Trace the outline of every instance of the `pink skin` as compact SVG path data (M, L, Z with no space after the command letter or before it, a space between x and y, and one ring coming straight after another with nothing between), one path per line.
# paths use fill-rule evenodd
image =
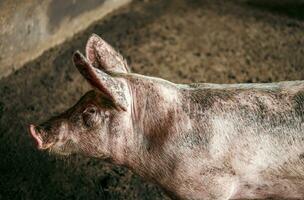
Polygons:
M34 139L36 143L38 149L42 149L42 147L43 143L41 138L38 133L37 133L35 129L35 125L31 124L29 126L29 132L30 134Z
M38 126L30 125L29 130L39 149L65 155L80 153L91 157L108 158L114 163L126 166L140 175L162 186L173 198L184 199L226 200L231 199L263 199L271 197L278 197L286 199L304 199L304 112L304 81L287 82L264 84L227 84L223 85L211 84L180 85L161 79L131 73L124 59L108 44L96 35L91 35L86 47L86 57L77 51L74 55L73 60L76 67L95 89L85 94L77 104L62 114Z
M43 149L47 149L53 145L53 142L49 143L44 143L41 136L41 132L37 131L36 126L32 124L30 124L28 129L30 134L34 139L38 149L43 150Z

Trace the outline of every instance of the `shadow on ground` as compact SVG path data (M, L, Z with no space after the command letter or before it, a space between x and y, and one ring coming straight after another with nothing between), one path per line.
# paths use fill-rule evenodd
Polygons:
M0 81L0 152L1 161L0 168L1 172L0 193L0 199L101 199L148 199L161 198L162 195L158 189L148 184L142 184L142 180L122 168L112 166L101 161L75 156L66 160L58 159L41 152L36 151L32 142L27 133L26 126L31 121L41 121L64 110L75 102L89 87L73 66L71 56L76 49L84 50L84 45L92 30L90 30L70 41L45 53L38 59L28 64L13 75ZM146 7L141 7L143 14L136 11L128 14L127 9L118 15L114 15L109 20L93 27L114 45L123 41L123 36L127 31L143 24L147 24L155 19L157 15L151 15L151 11L159 10L158 14L161 15L161 10L151 4ZM148 190L156 195L152 198L145 194ZM161 2L156 6L162 6ZM128 191L132 191L131 195Z
M300 20L304 20L304 1L302 0L283 0L279 1L271 0L250 0L246 2L248 3L247 4L252 7L258 9L265 11L271 12L275 14L285 16L296 19Z
M177 82L211 82L224 83L247 82L267 82L274 81L304 79L304 42L303 35L304 25L297 21L291 21L298 26L288 26L284 23L278 24L267 23L269 16L258 10L253 10L248 7L241 7L239 3L218 1L157 1L148 2L138 1L112 14L64 44L50 50L10 76L0 80L0 153L1 160L0 167L0 199L163 199L167 198L158 187L144 181L124 168L116 167L101 161L76 156L63 160L34 150L32 142L26 131L26 125L33 121L41 121L64 110L76 102L89 87L73 66L71 60L72 53L78 49L83 51L85 43L91 33L97 33L115 47L121 51L131 65L133 71L144 74L158 76ZM261 20L264 16L265 21Z

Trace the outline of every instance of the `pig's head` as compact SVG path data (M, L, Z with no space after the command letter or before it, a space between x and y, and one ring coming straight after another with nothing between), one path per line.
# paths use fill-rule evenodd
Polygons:
M111 72L126 73L129 71L128 67L123 57L97 35L92 35L88 41L86 48L86 58L81 53L76 52L73 57L74 64L80 72L95 89L86 93L77 103L77 104L62 114L52 118L38 126L34 125L29 125L29 131L31 135L35 140L39 149L46 149L52 152L65 155L73 153L81 153L95 157L108 157L112 152L121 150L111 148L118 145L116 143L123 143L128 135L132 132L130 111L131 97L129 87L124 79L114 78L110 75ZM123 154L123 148L119 153Z

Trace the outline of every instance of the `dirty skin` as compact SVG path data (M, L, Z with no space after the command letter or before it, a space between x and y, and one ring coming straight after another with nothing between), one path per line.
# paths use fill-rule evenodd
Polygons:
M88 92L72 107L63 113L39 125L29 125L29 132L36 142L38 149L62 155L81 154L86 156L109 160L115 164L125 166L150 181L157 183L174 199L198 199L211 200L279 198L288 199L304 199L304 81L297 81L256 84L211 84L207 83L181 84L174 83L158 78L132 73L123 57L108 44L94 33L89 39L86 46L86 57L78 51L73 56L74 65L94 89Z

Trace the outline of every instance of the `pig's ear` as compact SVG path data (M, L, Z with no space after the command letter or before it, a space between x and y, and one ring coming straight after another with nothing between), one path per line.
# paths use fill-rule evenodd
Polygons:
M128 104L126 97L127 93L126 95L127 90L125 84L124 84L120 81L119 81L107 74L101 70L96 68L78 51L76 52L75 52L73 56L73 60L74 64L82 75L87 79L90 84L98 89L109 99L113 102L116 107L116 108L121 109L125 111L127 110Z
M97 35L96 34L92 34L88 40L88 41L86 45L86 56L90 63L95 67L100 69L104 71L123 72L130 72L129 68L125 59L117 52L110 45Z

